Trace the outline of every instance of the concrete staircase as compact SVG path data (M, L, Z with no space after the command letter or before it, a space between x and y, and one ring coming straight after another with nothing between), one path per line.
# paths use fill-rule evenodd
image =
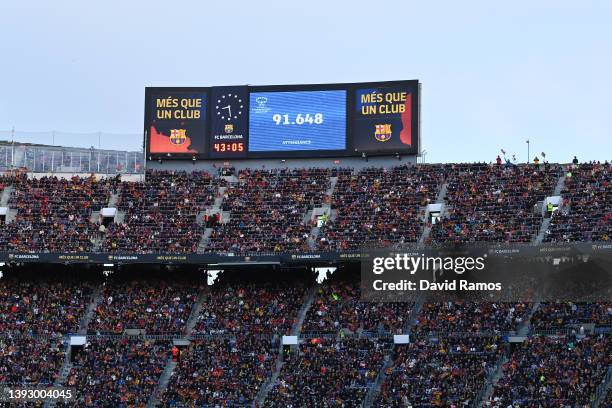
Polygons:
M541 303L539 300L537 300L532 308L529 314L525 320L517 329L517 336L528 336L531 329L531 324L530 324L532 316L539 310Z
M494 390L494 386L499 380L503 375L503 367L508 361L508 356L502 356L496 365L495 370L485 381L485 385L481 391L470 405L470 407L474 408L483 407L486 401L488 401L492 395Z
M265 382L262 385L256 396L255 400L258 406L265 406L265 401L269 393L277 381L283 366L283 348L282 341L279 345L277 361L269 379ZM308 311L312 304L316 295L319 286L315 283L308 291L305 296L301 307L298 313L297 319L292 328L290 333L294 336L299 336L301 331L302 326Z
M160 376L157 387L151 395L147 404L147 408L157 407L160 403L159 399L168 385L169 382L174 370L177 366L177 362L173 361L172 357L169 357L164 369L164 370Z
M418 241L419 246L425 245L424 244L429 237L431 232L432 227L428 225L427 220L429 215L427 210L424 211L424 217L422 221L424 225L423 231ZM448 183L444 181L441 186L435 202L437 204L445 204L445 198L448 187ZM442 217L445 214L441 214Z
M6 186L3 190L1 195L0 196L0 207L7 207L11 194L13 190L13 186Z
M116 192L112 192L108 202L107 205L108 208L111 208L116 207L117 201L118 203L119 195L120 191L119 190Z
M564 175L562 175L558 180L558 181L553 193L554 196L560 196L563 189L565 185L566 176Z
M18 210L16 209L9 209L8 213L6 214L6 218L5 222L8 223L10 223L14 221L15 220L18 213Z
M283 366L283 348L282 343L279 346L276 362L272 371L270 378L263 383L258 392L255 398L256 406L264 406L264 403L269 393L277 381Z
M67 348L64 361L60 370L58 377L53 384L54 387L61 387L65 385L68 377L73 366L71 362L71 348L69 344L65 344L66 349ZM49 399L44 401L43 408L52 408L56 406L57 400L53 399Z
M597 387L596 394L596 398L591 407L597 408L598 407L607 408L602 405L606 397L608 391L612 386L612 367L608 367L608 370L603 382Z
M547 214L543 218L537 234L533 241L533 245L538 245L542 243L549 228L551 223L552 218ZM553 196L560 196L565 184L566 175L559 176L559 178L553 192ZM562 211L561 205L558 209L558 211ZM547 210L543 209L543 213Z
M206 213L211 214L222 213L221 222L225 222L222 211L223 197L227 187L219 187L217 196L212 206L199 214L198 217L198 223L202 222L203 218ZM211 234L212 236L213 228L206 228L201 238L196 253L205 253ZM227 219L229 221L229 215Z
M549 228L551 223L551 217L545 217L547 218L543 218L542 222L539 228L538 234L534 237L533 243L534 245L538 245L542 243Z
M330 177L330 186L327 190L325 194L329 198L328 202L322 204L321 208L323 212L329 215L329 223L336 219L337 214L337 210L332 210L331 202L332 198L339 177ZM311 230L308 240L309 249L315 251L317 248L317 239L320 233L320 228L315 225ZM308 222L310 220L312 213L310 210L305 216L305 222Z
M386 370L393 366L393 360L394 344L384 358L385 358L384 363L379 372L374 383L370 386L366 395L361 405L362 408L368 408L372 407L380 392L382 384L386 377ZM415 301L403 329L403 333L408 334L412 331L412 329L417 322L417 318L422 308L425 301L424 296L419 296Z
M292 328L290 333L294 336L299 336L307 313L311 306L314 301L317 292L319 288L319 285L315 283L308 291L304 299L302 306L299 310L297 319Z
M193 307L187 322L185 331L187 338L192 333L198 321L198 318L202 308L206 295L205 293L201 293Z
M370 386L366 395L361 405L362 408L368 408L372 407L378 396L380 392L382 384L386 378L386 373L387 369L393 366L393 361L392 352L385 356L384 364L379 371L374 383Z
M87 329L92 319L94 318L95 312L98 306L103 300L103 287L100 285L96 287L96 288L92 294L91 300L84 315L83 316L80 321L79 324L78 334L84 335L87 333Z
M168 386L170 379L178 363L174 361L171 356L166 363L164 370L160 376L156 389L152 393L147 404L147 408L157 407L160 403L159 398ZM199 296L192 308L190 315L186 323L185 334L182 341L188 342L188 339L195 327L206 296L205 292L199 294Z

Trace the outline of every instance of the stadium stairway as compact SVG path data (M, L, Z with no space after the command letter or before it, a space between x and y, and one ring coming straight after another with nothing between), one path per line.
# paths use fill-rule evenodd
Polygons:
M386 372L389 368L393 366L393 351L394 347L392 347L390 352L384 358L384 363L379 372L373 384L369 388L367 393L361 404L361 408L368 408L373 407L377 397L380 392L382 384L386 377Z
M197 323L200 312L201 311L206 294L205 293L201 293L193 307L189 317L186 324L185 333L187 337L191 334Z
M161 375L160 375L156 389L152 392L146 407L151 408L159 406L160 402L159 399L163 394L169 383L171 377L177 365L177 363L170 357L167 362ZM205 293L201 293L198 298L192 309L186 324L185 333L184 337L181 340L189 341L188 340L197 323L206 295Z
M8 206L8 204L11 194L13 190L13 186L6 186L3 190L1 195L0 196L0 207L4 207Z
M89 325L95 314L95 312L98 306L103 300L103 291L102 286L97 286L92 294L91 301L88 306L86 311L79 323L78 334L87 334L87 329Z
M283 346L281 341L279 347L277 358L274 368L269 379L264 382L258 392L255 398L255 402L257 407L263 407L266 399L269 393L272 389L279 377L283 364Z
M487 379L483 388L470 406L475 408L485 406L486 401L490 399L493 393L496 383L502 378L503 372L503 366L509 361L508 357L504 355L501 360L497 363L495 371ZM540 307L541 302L539 300L534 302L534 304L529 314L525 320L517 329L517 337L527 336L530 334L531 328L530 322L532 317Z
M153 408L159 406L160 403L159 398L163 393L167 386L174 370L177 365L177 362L173 361L173 357L169 357L164 369L164 370L160 376L157 387L152 393L147 404L147 408Z
M552 218L553 217L547 216L542 218L542 222L539 228L538 234L533 242L536 246L542 243L549 228ZM565 179L566 179L565 175L559 176L559 178L553 192L553 196L560 196L565 184ZM558 211L561 211L561 207L559 207Z
M591 407L595 408L599 407L606 408L602 405L609 389L612 388L612 367L608 367L608 370L603 382L597 388L595 395L595 401L591 405Z
M331 204L333 193L335 189L338 179L338 177L330 177L330 188L326 192L327 202L322 204L321 211L329 215L329 220L332 221L336 218L337 212L333 210ZM308 241L309 248L313 251L317 249L317 244L316 242L320 232L320 228L315 225L311 230ZM313 214L310 211L306 216L306 220L307 222L310 218L309 214Z
M305 319L308 311L314 301L317 291L318 287L317 283L310 288L305 296L303 303L298 313L298 317L291 330L291 335L295 336L299 336Z
M64 347L66 347L66 351L64 361L60 370L59 376L53 384L54 387L60 387L64 386L68 377L73 366L71 362L71 348L69 344L69 340L65 338L64 343L65 341ZM44 401L43 408L52 408L56 406L57 400L51 399Z
M422 220L424 227L421 235L418 241L418 245L423 245L428 239L432 229L430 225L429 226L427 221L428 215L427 209L424 213L423 220ZM441 186L435 203L443 205L443 212L445 208L444 206L446 194L448 188L448 184L445 179ZM445 215L442 212L441 216Z
M283 366L283 347L282 342L279 342L278 357L270 378L263 383L255 398L256 406L265 406L265 401L269 393L277 381ZM293 326L290 333L293 336L299 336L301 331L302 326L308 311L314 301L318 287L315 283L307 292L305 296L296 321Z
M220 213L221 211L223 201L223 197L227 187L219 187L217 196L212 206L198 215L198 222L202 221L204 216L206 213L213 214ZM211 228L206 228L204 233L202 236L196 251L198 253L204 253L208 244L210 236L212 235L213 229Z
M380 392L383 383L386 377L386 372L388 368L392 367L394 362L393 360L394 344L384 357L384 363L379 371L373 384L371 384L361 405L362 408L368 408L372 407ZM414 305L410 312L410 314L403 329L403 333L411 334L412 328L417 324L417 319L422 309L425 300L423 296L419 296L415 301Z
M119 197L119 190L115 191L117 192L112 192L108 202L107 205L108 208L111 208L116 207Z
M494 389L494 385L502 378L503 374L503 367L509 360L507 356L503 355L498 361L494 370L486 379L483 387L478 395L474 399L470 405L471 408L476 408L485 406L485 402L489 400L493 393Z

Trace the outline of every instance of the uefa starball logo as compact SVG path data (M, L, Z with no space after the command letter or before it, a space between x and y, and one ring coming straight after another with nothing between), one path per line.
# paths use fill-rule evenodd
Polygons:
M253 109L253 112L258 113L266 113L270 111L270 109L267 105L268 99L267 97L260 96L255 99L256 105Z

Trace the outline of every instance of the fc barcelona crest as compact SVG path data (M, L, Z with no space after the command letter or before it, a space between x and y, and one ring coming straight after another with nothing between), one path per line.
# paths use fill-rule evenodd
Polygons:
M178 145L182 145L187 139L186 133L186 129L172 129L171 131L170 138L170 142L173 144Z
M225 124L224 131L225 129L225 133L230 134L234 131L234 127L233 124Z
M375 134L374 136L376 140L381 142L385 142L391 139L392 135L391 124L378 124L380 125L375 125Z

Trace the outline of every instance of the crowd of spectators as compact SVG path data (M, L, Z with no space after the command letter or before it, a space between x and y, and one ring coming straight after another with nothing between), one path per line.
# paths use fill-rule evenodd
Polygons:
M546 242L604 241L609 241L612 237L612 164L607 162L603 164L598 163L588 163L572 166L567 172L562 193L562 201L561 208L553 214L552 219L545 238Z
M269 337L261 337L245 331L235 337L220 337L193 341L187 350L182 351L165 392L160 399L164 406L173 407L192 406L211 407L252 406L260 387L270 376L272 368L278 356L278 346L273 346Z
M302 328L302 333L316 335L322 333L346 334L367 332L378 333L399 333L406 327L411 310L411 304L399 302L392 303L372 302L361 301L359 282L354 280L337 279L332 282L324 283L319 286L314 300L306 315Z
M375 380L384 362L384 355L388 344L382 341L365 339L346 339L342 341L318 338L313 338L299 346L299 351L286 356L281 372L265 402L265 406L293 408L304 407L356 407L360 405L367 393L368 388Z
M223 183L223 179L215 178L206 172L159 171L147 171L145 182L123 182L120 187L120 192L117 207L119 211L125 212L124 222L109 225L102 249L108 252L135 252L140 253L163 252L195 253L205 230L197 218L206 208L212 205L218 193L218 186Z
M73 356L73 365L66 382L66 386L76 390L76 398L64 405L75 407L91 406L120 407L145 407L157 384L168 358L170 346L167 342L157 342L137 340L123 339L96 339L88 341L87 345Z
M559 166L467 164L444 165L403 165L385 168L323 168L258 170L244 169L237 172L234 181L202 171L187 172L154 170L148 171L144 182L120 181L116 178L98 180L92 177L64 179L56 177L29 178L25 175L1 176L0 187L13 186L8 206L18 212L12 223L0 225L0 250L28 252L90 252L94 250L113 252L169 252L192 253L197 251L206 227L199 219L218 197L223 199L222 208L229 220L215 225L207 243L206 251L243 253L254 252L357 250L363 246L382 246L417 242L429 221L424 219L424 207L435 201L442 185L446 182L445 210L440 220L433 225L427 243L506 242L530 242L537 233L542 221L542 210L537 204L552 193L562 171ZM610 201L610 163L571 164L567 170L562 206L554 214L545 241L609 241L612 223ZM101 227L91 214L107 204L113 192L118 192L117 209L125 215L122 221ZM307 217L309 211L328 203L331 209L316 236L310 235L315 222ZM333 178L338 178L332 195L327 195ZM222 197L218 189L226 186Z
M420 312L414 330L415 334L432 335L450 333L481 333L498 334L516 331L529 315L532 305L525 303L448 301L439 303L425 303Z
M89 252L93 250L95 241L99 236L98 225L92 221L92 212L98 211L107 204L111 194L117 183L115 179L102 179L98 180L94 177L81 178L76 176L69 179L53 177L29 178L24 174L12 178L10 182L13 188L8 204L9 208L17 210L17 215L11 224L0 226L0 250L7 251L34 252Z
M484 386L487 378L497 365L502 353L498 337L450 337L437 341L421 340L408 344L395 346L393 363L386 371L380 394L375 406L388 407L431 406L467 406L472 403L477 395Z
M285 355L280 374L264 405L274 407L359 406L379 374L389 351L391 334L405 333L412 317L411 344L395 346L376 406L464 405L472 403L507 346L510 357L488 403L492 407L587 405L610 366L610 335L583 337L529 337L523 344L503 346L498 336L517 331L531 314L532 303L472 302L425 303L413 317L414 304L363 302L357 279L331 279L316 286L315 296L301 327L300 344ZM313 224L304 216L315 207L331 204L330 220L321 229L315 244L318 250L354 250L362 246L417 241L423 229L423 206L433 202L446 181L448 214L432 228L430 242L530 242L542 220L535 205L552 192L560 172L552 167L486 165L404 166L385 169L241 170L223 193L223 210L229 212L229 223L215 226L206 250L225 252L263 252L311 250ZM79 390L72 406L146 406L169 357L170 344L128 337L106 338L105 334L119 335L136 328L150 334L185 335L189 317L195 317L194 340L181 354L167 388L160 398L166 406L250 406L277 361L280 335L291 333L311 284L309 280L222 281L209 289L201 272L198 280L163 278L105 279L100 301L88 326L88 346L73 353L73 366L64 385ZM205 231L197 217L215 201L226 181L206 173L151 171L146 182L46 177L32 180L23 175L0 178L0 188L14 186L8 206L19 211L14 222L0 225L0 251L89 252L103 235L102 252L195 252ZM0 384L51 384L57 379L68 348L64 335L77 332L94 293L94 283L66 278L53 280L6 276L0 279ZM567 176L561 209L554 213L547 241L608 240L610 234L609 163L575 165ZM554 330L586 325L612 328L611 303L544 302L536 309L529 323L534 330ZM125 222L103 229L91 220L93 212L105 206L113 192L119 192L118 209L125 213ZM339 178L332 196L327 195L333 176Z
M0 333L0 384L22 385L29 384L52 385L58 376L65 357L65 347L61 337L41 336L34 337L28 336L12 335L8 333Z
M95 310L95 314L88 328L88 333L120 334L129 329L136 329L144 331L148 334L179 334L183 332L199 293L202 287L188 280L156 279L120 281L109 281L104 284L102 300Z
M612 327L612 302L602 302L578 303L577 302L543 302L531 317L531 327L536 330L545 329L574 328L590 324L600 327Z
M50 280L39 279L35 281L16 277L9 279L0 279L0 333L9 333L25 335L35 335L52 336L58 334L77 333L80 321L90 301L92 287L85 283L78 283L74 281Z
M593 399L596 388L602 381L612 362L610 351L612 345L610 336L601 335L597 337L574 338L550 337L533 337L526 340L514 350L504 368L503 376L495 386L489 403L491 407L526 406L553 407L566 406L588 406Z
M612 406L612 387L609 387L607 391L607 393L604 399L601 403L600 406L604 407L608 407Z
M366 168L355 173L349 169L338 171L337 181L332 198L332 209L337 215L321 229L318 245L319 250L356 250L365 245L376 246L387 246L391 244L417 242L423 229L423 207L434 202L444 178L444 167L433 165L405 165L389 168Z
M445 200L448 207L447 212L432 228L428 243L509 242L530 242L537 233L542 221L541 211L536 205L554 191L560 172L557 167L509 166L478 164L454 164L447 167L447 190Z
M304 219L308 211L321 206L326 198L326 193L330 186L331 169L313 168L311 169L241 170L237 175L238 181L225 190L223 200L223 211L230 212L230 220L226 223L217 225L210 238L207 250L215 252L232 252L237 253L309 250L309 238L313 223Z
M234 283L215 285L205 294L194 333L206 334L252 333L257 334L288 334L296 321L299 310L303 303L307 287L302 281L290 283L280 282L266 282L238 284Z

